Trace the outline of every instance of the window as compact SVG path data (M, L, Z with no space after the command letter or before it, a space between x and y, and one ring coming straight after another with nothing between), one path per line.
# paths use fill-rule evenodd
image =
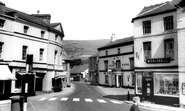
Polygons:
M169 58L174 59L174 40L172 39L168 39L170 40L165 40L165 58Z
M120 60L116 60L116 68L121 68L121 61Z
M54 63L57 63L57 52L59 51L55 51L54 54Z
M136 83L137 81L136 88L136 93L142 93L142 73L136 73Z
M143 21L143 34L147 34L151 33L151 21L149 20L147 21Z
M132 74L132 85L135 85L135 74L134 73L130 73Z
M104 70L108 71L108 60L107 60L105 61L104 62Z
M0 88L1 86L0 90L0 94L4 94L4 89L5 85L4 87L5 83L4 81L0 81Z
M3 48L3 44L5 43L1 42L0 43L0 59L2 58Z
M152 58L151 57L151 42L145 42L143 43L144 49L144 60Z
M24 26L24 33L27 34L29 27L28 26Z
M178 96L179 93L178 88L179 90L178 86L179 82L178 84L178 74L155 74L154 77L154 92L155 94L170 95L174 95Z
M45 31L41 31L41 36L43 39L45 32Z
M134 69L134 58L130 58L130 69Z
M39 61L43 61L43 59L44 49L40 48L40 56Z
M107 56L108 55L108 51L105 51L105 55Z
M55 35L55 41L57 41L58 35Z
M105 83L108 84L109 83L108 79L108 75L106 73L105 78Z
M3 28L4 26L5 20L1 19L0 20L0 28Z
M28 46L23 46L22 49L22 60L26 60L27 50Z
M120 53L120 48L117 49L118 53L119 55Z
M172 30L174 26L173 25L173 16L167 16L169 17L165 17L164 20L164 31Z

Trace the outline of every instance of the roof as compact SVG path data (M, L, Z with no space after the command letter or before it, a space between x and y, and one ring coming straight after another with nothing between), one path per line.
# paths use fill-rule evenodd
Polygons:
M97 53L93 55L88 58L95 57L99 56L99 53Z
M132 22L133 24L134 20L146 17L148 17L156 15L170 12L175 11L177 10L175 9L177 9L173 3L173 1L169 1L171 2L166 2L162 3L149 6L143 8L140 12L136 17L132 19Z
M116 41L112 42L109 43L103 46L98 48L99 51L102 50L113 48L127 45L133 44L134 39L132 35L131 37L129 37L121 39L117 39Z
M75 74L76 72L76 74L79 73L83 72L88 69L88 65L76 65L78 66L74 66L71 70L70 73L71 73Z
M48 30L48 28L52 30L56 30L52 27L52 24L48 23L47 23L42 19L34 16L37 14L31 14L33 15L25 13L11 8L5 6L4 4L0 3L0 15L11 18L17 20L22 20L32 23L39 25L40 25L47 28ZM63 32L57 32L59 33L63 36L64 36ZM46 15L47 16L51 14L40 14L42 15Z

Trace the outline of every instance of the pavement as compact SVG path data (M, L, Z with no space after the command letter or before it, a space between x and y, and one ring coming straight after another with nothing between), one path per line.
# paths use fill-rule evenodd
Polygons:
M103 95L103 97L111 99L122 100L124 103L129 104L133 104L133 101L126 101L129 99L127 97L128 89L122 88L107 87L103 86L96 86L98 91ZM71 94L75 89L75 84L71 83L71 87L69 87L63 88L63 90L59 92L52 92L48 93L42 92L36 92L36 96L34 96L28 97L28 100L38 99L39 98L46 97L50 97L61 96L61 95L65 96ZM162 105L156 104L145 102L140 102L139 105L139 107L146 107L155 109L161 111L185 111L185 108L175 107ZM134 93L135 95L134 89L129 89L130 99L131 100L133 100L131 99L135 96Z

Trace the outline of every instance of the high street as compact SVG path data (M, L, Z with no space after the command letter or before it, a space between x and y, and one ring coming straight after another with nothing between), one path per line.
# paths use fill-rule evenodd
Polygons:
M103 96L97 87L97 86L90 85L84 82L77 82L73 83L76 89L71 94L67 95L64 94L52 96L41 96L37 98L31 99L28 102L28 111L129 111L131 104L127 104L120 100L117 100L106 98ZM140 107L141 110L144 111L157 111L157 110L149 108Z

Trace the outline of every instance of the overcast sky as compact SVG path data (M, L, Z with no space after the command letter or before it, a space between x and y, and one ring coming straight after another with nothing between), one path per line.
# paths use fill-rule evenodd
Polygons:
M31 14L36 14L38 10L40 10L40 14L51 14L51 22L59 22L62 24L65 35L64 40L83 40L106 39L110 39L112 34L113 33L114 33L117 39L122 39L120 38L128 37L133 35L133 24L131 23L131 19L135 17L142 9L144 6L148 6L168 1L172 1L170 0L2 0L0 1L4 2L6 6L26 13Z

